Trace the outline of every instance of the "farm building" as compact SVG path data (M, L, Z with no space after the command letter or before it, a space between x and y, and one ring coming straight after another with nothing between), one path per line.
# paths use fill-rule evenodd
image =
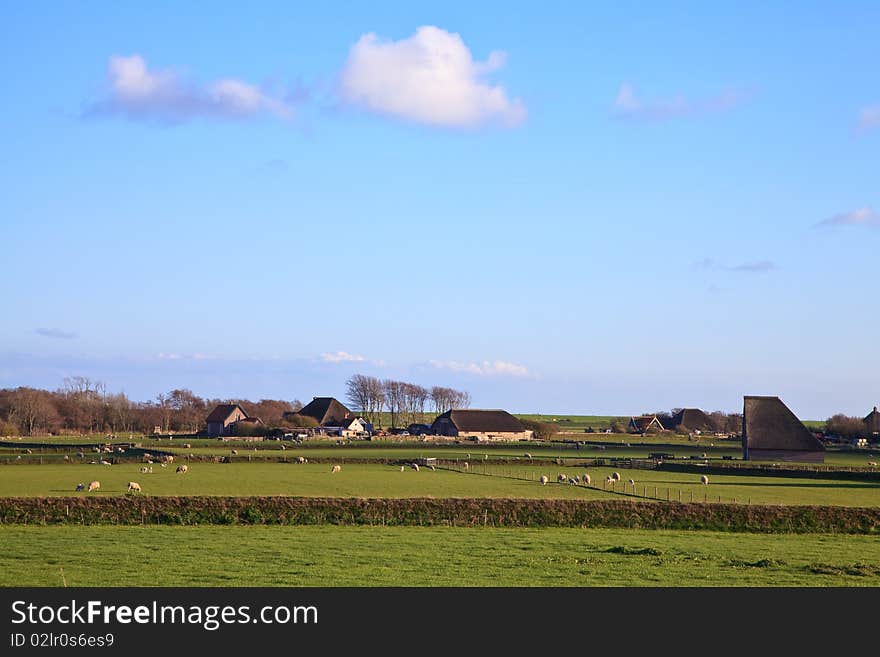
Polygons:
M743 456L744 460L797 461L824 462L824 445L800 421L777 396L744 396L742 440Z
M481 441L527 440L532 439L532 431L525 428L519 420L504 410L482 410L468 409L466 410L451 410L437 417L431 427L433 434L440 436L469 438Z
M430 434L432 430L430 425L419 423L412 423L407 427L407 431L410 435L414 435L414 436Z
M707 433L711 433L715 431L715 425L709 416L701 410L696 408L683 408L673 415L670 428L674 430L679 429L685 430L690 432Z
M871 434L876 435L880 434L880 413L877 406L874 406L872 412L867 415L864 420L868 433Z
M349 417L331 424L320 426L320 432L329 435L337 435L345 438L368 437L372 434L372 424L362 417Z
M215 408L206 418L207 432L210 437L216 437L233 435L235 423L243 420L247 420L248 417L244 410L237 404L219 404Z
M343 420L355 417L355 414L333 397L314 397L312 401L295 413L284 413L285 418L292 415L298 415L312 418L317 422L319 426L340 426Z
M643 434L650 430L664 431L665 429L656 415L645 415L639 416L631 417L628 426L628 432L633 433L638 433Z

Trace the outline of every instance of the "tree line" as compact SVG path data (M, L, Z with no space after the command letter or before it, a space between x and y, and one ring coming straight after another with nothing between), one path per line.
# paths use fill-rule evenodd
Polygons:
M84 377L76 376L65 378L60 388L53 391L24 387L13 389L0 389L0 435L30 435L50 433L91 434L132 432L150 434L157 432L194 433L203 429L207 414L218 404L239 404L249 416L260 417L267 425L283 425L283 413L301 410L303 404L297 400L292 401L265 399L254 401L242 399L205 399L186 389L177 389L157 395L154 399L144 402L133 401L123 393L108 393L105 383Z
M434 415L439 415L453 409L464 409L470 406L471 398L468 392L445 387L435 386L427 388L417 384L389 379L381 380L375 377L359 374L355 374L346 381L346 401L356 410L360 412L374 425L381 426L381 414L384 410L390 414L391 427L396 428L398 421L404 426L424 420L426 411L430 409Z

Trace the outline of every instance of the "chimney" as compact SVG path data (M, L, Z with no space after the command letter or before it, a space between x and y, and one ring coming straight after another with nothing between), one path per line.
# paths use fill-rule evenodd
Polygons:
M873 407L873 412L878 412L878 407L876 406Z

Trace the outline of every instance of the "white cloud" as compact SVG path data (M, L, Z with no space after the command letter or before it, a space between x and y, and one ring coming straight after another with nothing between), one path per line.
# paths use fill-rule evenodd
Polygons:
M858 125L860 130L865 131L880 127L880 105L875 105L862 108L859 114L859 120Z
M361 362L366 360L363 356L350 354L344 351L338 351L334 353L325 353L321 354L321 359L325 362L333 363L350 362Z
M728 89L717 95L705 99L691 100L680 94L670 98L645 101L638 94L633 85L623 82L620 87L613 106L614 114L620 118L655 120L666 120L729 110L739 104L745 99L745 95L733 89Z
M491 375L522 377L530 375L528 369L524 366L509 362L498 360L494 361L470 362L444 361L430 360L428 364L438 369L447 369L454 372L467 373L483 376L493 376Z
M345 101L378 113L436 126L469 127L496 121L508 126L519 125L525 118L527 109L519 99L510 99L503 87L486 82L484 77L502 68L506 60L505 52L493 51L485 62L475 61L460 35L432 26L422 26L410 37L397 41L382 40L374 33L364 34L351 48L340 78L340 94Z
M875 226L880 226L880 215L871 208L866 206L855 210L836 214L820 222L818 225L825 226L850 226L854 225Z
M150 70L144 58L136 54L129 56L111 55L108 65L108 87L106 96L91 106L90 113L96 115L121 115L137 119L154 119L173 122L195 118L240 119L268 115L284 119L290 118L293 113L292 105L287 99L274 96L261 88L236 79L228 78L202 85L186 79L173 69Z

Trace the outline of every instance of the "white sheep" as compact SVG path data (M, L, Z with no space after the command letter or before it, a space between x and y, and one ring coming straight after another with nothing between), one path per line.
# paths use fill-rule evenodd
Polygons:
M418 471L419 471L419 465L416 463L412 463L411 466L413 470Z
M628 483L634 490L635 486L635 482L634 479L630 479L629 481L628 479Z
M188 472L188 465L184 464L177 466L176 471L178 473L184 473L184 474Z
M547 485L548 481L549 483L549 479L546 475L542 475L540 478L540 481L541 485Z
M869 466L873 467L877 467L878 465L878 463L873 461L870 461L866 464Z
M89 483L88 488L88 492L91 492L100 488L100 482L98 481L93 481Z
M524 457L529 459L530 460L532 459L532 455L530 453L526 453L525 452Z
M101 460L100 463L102 465L110 466L111 464L110 462L105 460Z
M567 477L565 474L559 473L557 477L557 482L560 483L564 483L567 481Z
M469 468L469 464L468 462L464 462L463 464L463 468L464 470L468 470Z
M584 474L582 478L583 484L586 486L591 484L591 478L589 474L585 473Z
M238 454L238 450L234 449L232 449L231 452L232 455L236 455Z
M436 469L434 465L430 465L428 466L431 471L436 471Z
M306 459L302 456L298 456L297 458L297 462L301 464L302 464L306 463Z
M617 472L613 472L611 475L612 478L616 481L620 481L621 479L621 477L619 473Z
M167 464L166 463L162 463L161 462L160 467L165 468L167 467Z
M341 471L341 466L338 464L334 464L331 469L331 473L337 473Z
M135 482L131 481L133 482L128 482L128 492L135 492L133 491L141 492L141 487L139 483Z
M142 466L140 469L141 474L142 473L146 473L148 472L148 468L146 466Z
M405 466L401 465L400 468L400 472L404 472L405 470Z
M710 484L709 483L709 479L707 475L701 475L700 480L701 484L706 485Z
M611 484L612 486L615 482L616 481L613 476L610 475L606 477L605 482L607 484Z
M575 475L571 480L570 478L570 482L576 484L580 484L580 477L579 475Z
M84 483L79 483L76 487L76 489L75 489L77 492L82 491L84 491L86 487Z

